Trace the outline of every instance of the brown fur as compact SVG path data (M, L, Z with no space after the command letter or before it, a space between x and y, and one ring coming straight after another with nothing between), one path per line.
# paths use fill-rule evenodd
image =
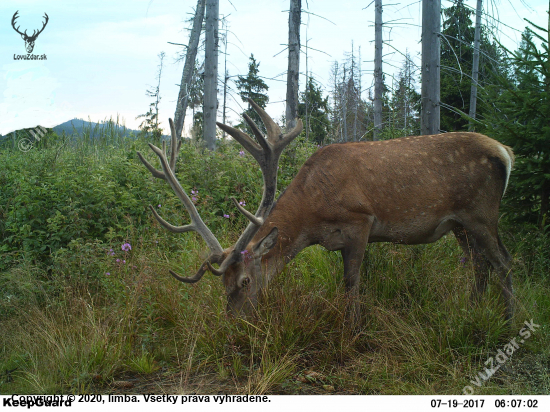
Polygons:
M499 206L513 158L511 149L484 135L473 133L446 133L437 135L408 137L385 141L336 144L322 148L307 161L273 208L246 249L252 253L273 229L277 227L276 245L263 255L254 254L254 264L237 263L223 276L230 299L229 309L238 312L251 306L245 302L247 297L255 304L258 292L301 250L313 244L320 244L330 250L341 250L344 261L344 280L351 295L357 295L359 283L359 271L367 242L385 241L407 244L432 243L452 230L468 256L474 256L476 262L476 288L477 296L486 286L486 265L480 263L486 259L500 276L507 307L507 318L512 315L512 295L510 257L499 238L497 227ZM236 285L236 280L244 276L252 280L252 284L241 290ZM352 312L354 319L359 315L359 304L355 303Z

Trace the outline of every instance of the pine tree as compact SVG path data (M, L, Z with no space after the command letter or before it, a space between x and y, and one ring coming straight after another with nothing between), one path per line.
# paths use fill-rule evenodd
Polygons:
M298 117L302 119L306 128L308 129L308 134L311 141L319 145L327 144L330 126L330 122L328 116L329 111L328 102L328 96L323 98L320 85L317 85L314 79L310 75L306 87L306 91L301 94L300 98L300 102L298 106ZM306 111L306 100L307 102L307 114Z
M454 131L467 130L469 122L468 117L470 110L471 78L473 58L475 30L472 19L474 11L466 7L463 0L454 0L452 6L447 8L443 12L445 18L442 29L441 54L441 73L440 78L441 90L440 97L442 109L441 114L440 129L444 131ZM497 74L505 69L502 60L502 51L498 45L490 40L490 31L483 26L481 30L478 84L482 89ZM477 117L483 117L482 113L478 111Z
M453 5L443 11L445 17L442 28L443 37L441 41L441 73L440 78L441 90L440 99L442 103L440 129L446 131L457 131L462 129L467 125L467 121L461 116L460 112L468 113L471 87L471 82L470 78L473 56L474 29L472 19L473 11L465 7L463 0L455 0Z
M250 98L256 102L260 107L265 108L269 101L269 97L266 93L269 89L267 85L259 75L258 76L260 63L255 60L255 59L252 53L249 59L249 70L247 76L238 76L236 83L242 101L248 104L246 99ZM247 114L260 128L261 130L265 132L265 128L258 114L248 105L248 107L243 114ZM242 128L251 134L252 132L244 120L238 127Z
M512 147L516 155L516 161L507 192L505 205L513 214L512 216L521 220L536 223L542 228L550 228L549 210L550 204L550 133L550 123L548 119L550 112L550 64L548 58L548 39L529 29L525 30L519 48L514 52L508 52L507 64L512 67L512 76L502 75L496 78L498 84L486 88L484 95L486 114L483 120L487 134ZM542 43L542 50L538 49L533 40L536 36ZM546 30L533 25L537 29L547 33Z

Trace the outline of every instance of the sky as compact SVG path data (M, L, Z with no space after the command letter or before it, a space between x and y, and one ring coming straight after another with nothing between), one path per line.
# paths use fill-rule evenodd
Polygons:
M197 0L78 0L3 0L0 4L0 134L39 125L51 127L74 118L98 121L117 117L130 128L136 129L141 121L135 117L147 112L152 101L145 90L155 88L160 52L166 52L160 87L161 101L159 107L160 126L167 129L168 118L173 117L183 68L183 61L176 61L184 48L169 43L188 44L188 22ZM220 0L220 13L228 22L227 70L232 79L247 73L249 56L253 53L260 66L260 73L268 85L270 101L266 111L276 120L280 119L285 109L287 54L289 0ZM309 46L307 57L308 69L327 93L330 88L330 67L335 60L343 61L353 48L356 54L360 47L363 91L365 98L372 83L374 51L374 4L369 0L302 0L302 13L301 43ZM407 50L419 65L420 59L421 0L383 0L383 21L395 23L384 26L383 37L392 47L384 46L384 70L387 80L398 71L404 60L403 55ZM501 23L495 28L501 41L511 49L516 49L528 19L542 27L547 27L548 0L494 0L487 6L491 24L496 17ZM19 14L15 25L29 34L43 26L45 12L49 18L47 25L37 38L33 54L46 56L46 60L22 60L17 57L26 54L25 43L10 23L16 10ZM233 89L229 99L229 123L236 122L244 105ZM304 87L306 55L302 48L300 87ZM224 72L224 55L219 56L219 76ZM466 0L467 5L475 8L475 0ZM219 88L220 116L223 96ZM442 0L442 7L449 7L450 1ZM190 127L188 114L185 128Z

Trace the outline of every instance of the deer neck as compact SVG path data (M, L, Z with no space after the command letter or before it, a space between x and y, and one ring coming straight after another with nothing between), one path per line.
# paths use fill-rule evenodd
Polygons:
M302 211L299 206L299 202L295 202L282 195L268 216L253 240L253 243L262 240L276 226L279 234L277 239L277 243L270 252L265 255L262 260L262 264L264 276L264 286L275 276L283 270L285 265L290 261L303 249L311 244L308 238L303 222Z

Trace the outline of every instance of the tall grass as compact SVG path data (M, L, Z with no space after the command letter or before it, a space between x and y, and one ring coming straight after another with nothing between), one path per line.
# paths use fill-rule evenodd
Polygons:
M175 235L164 230L146 211L147 204L160 205L163 216L173 222L185 221L185 214L169 190L139 165L134 152L145 149L145 142L121 140L119 145L73 146L60 144L31 153L1 152L3 188L1 240L38 239L35 243L24 243L27 253L4 249L15 256L0 273L0 393L114 392L117 382L128 382L133 392L143 391L142 382L155 381L155 390L176 393L256 393L460 394L494 353L516 335L526 319L542 325L492 378L475 391L481 394L523 394L550 392L550 327L549 238L539 232L504 228L504 239L514 258L516 314L511 325L505 324L498 282L493 276L486 295L476 305L469 300L473 282L473 268L461 263L462 253L452 236L433 244L415 247L376 243L368 247L362 270L360 329L351 328L346 315L349 302L343 287L341 254L315 246L302 251L271 284L252 318L233 319L226 317L224 291L219 279L207 275L196 285L181 284L168 275L168 268L191 275L203 260L206 246L196 233ZM222 215L232 210L227 197L236 193L252 205L258 201L259 176L250 159L238 155L238 148L227 143L216 154L203 153L200 147L184 146L177 170L184 187L199 190L198 208L225 246L233 243L245 223L236 213L228 220ZM313 148L302 143L293 147L291 155L283 159L282 189ZM48 212L39 217L37 209L22 215L21 210L42 182L56 194L41 207ZM65 200L76 195L70 179L78 181L78 195L92 200L55 212ZM90 156L68 180L63 178L74 165L71 160L83 154ZM41 242L70 229L69 236L41 251ZM55 166L51 179L44 171L55 155ZM91 225L90 220L99 221L101 216L110 217L103 227ZM15 224L28 225L28 232L14 232ZM114 193L114 201L104 201L109 190ZM123 252L121 244L130 243L133 249ZM93 187L102 188L96 197ZM76 217L64 225L67 216Z

